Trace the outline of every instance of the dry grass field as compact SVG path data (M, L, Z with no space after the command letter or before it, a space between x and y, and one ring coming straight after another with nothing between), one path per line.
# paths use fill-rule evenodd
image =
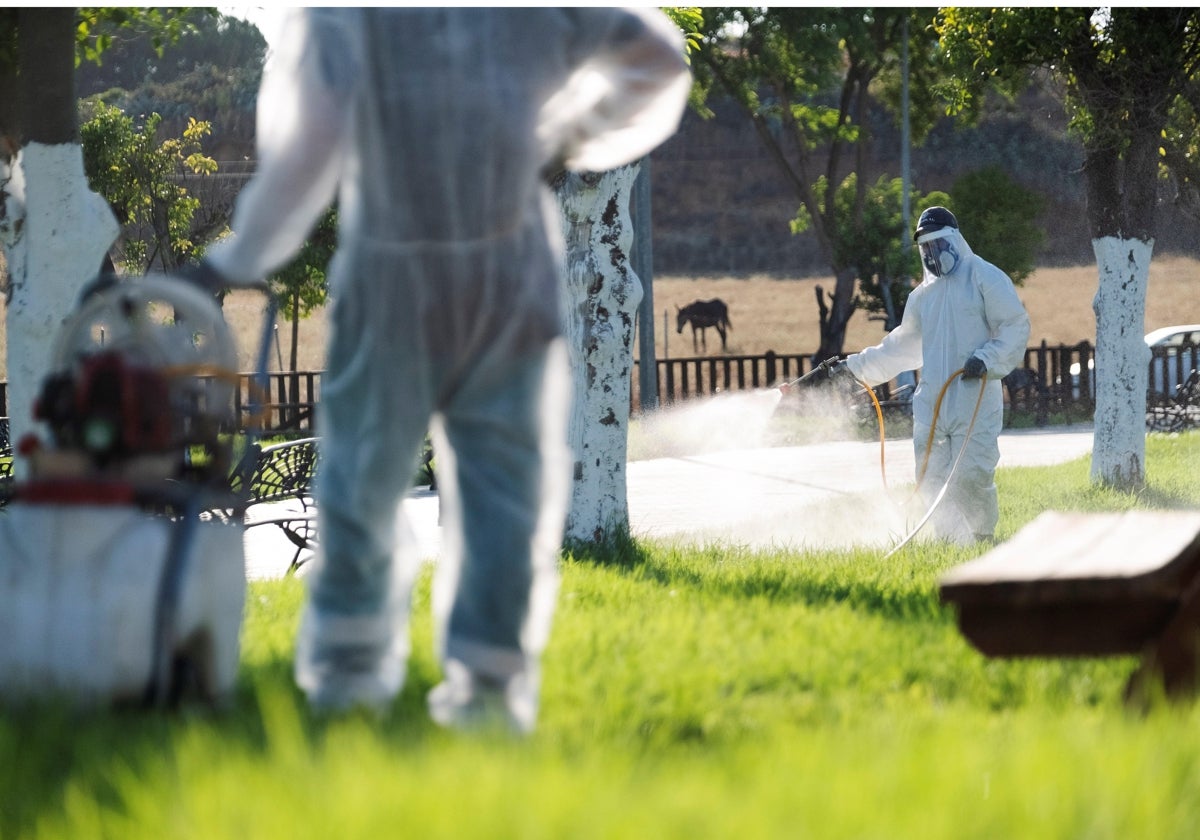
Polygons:
M759 354L771 349L778 352L814 352L820 341L815 289L818 284L832 291L832 280L812 278L786 280L756 277L746 279L657 277L653 285L655 309L657 313L656 351L661 359L668 349L671 356L692 355L692 342L690 326L679 336L675 331L675 309L698 299L720 298L727 303L733 328L728 334L728 352L734 354ZM1066 268L1049 268L1035 271L1018 290L1032 321L1031 343L1074 344L1083 340L1095 342L1095 322L1092 304L1099 277L1095 265ZM1144 331L1171 324L1200 323L1200 260L1170 256L1154 260L1151 266ZM883 337L882 322L868 320L864 312L856 312L849 323L845 350L849 353L878 342ZM707 334L709 352L720 351L719 336L711 328ZM669 330L663 335L664 314Z
M809 353L819 345L815 286L833 287L829 278L780 279L769 277L658 277L653 282L656 317L656 352L659 358L693 355L690 327L680 335L675 332L675 308L699 299L721 298L728 304L733 329L729 332L727 351L732 354L758 354L771 350L783 353ZM1095 265L1066 268L1048 268L1037 271L1018 289L1033 322L1031 343L1073 344L1083 340L1094 341L1095 324L1091 306L1098 280ZM1144 331L1171 324L1200 323L1200 260L1169 256L1157 259L1152 263ZM253 370L252 353L263 328L261 317L262 296L251 293L235 293L226 301L226 316L240 337L242 370ZM299 322L299 369L323 369L326 323L323 310ZM846 352L851 352L879 341L883 334L880 322L867 320L863 312L855 312L848 329ZM272 352L271 369L278 369L280 357L288 367L291 323L278 323L278 353ZM719 337L710 329L707 336L709 353L720 352ZM6 376L4 343L0 341L0 380ZM0 338L5 332L0 320Z

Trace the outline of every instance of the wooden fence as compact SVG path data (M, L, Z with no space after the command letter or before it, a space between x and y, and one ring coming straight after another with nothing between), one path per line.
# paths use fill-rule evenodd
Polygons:
M1040 423L1053 416L1088 420L1095 407L1094 347L1088 343L1051 346L1044 343L1026 349L1024 367L1006 378L1006 396L1011 412L1033 414ZM795 379L812 369L809 355L768 352L760 355L728 355L656 360L660 406L720 393L773 387ZM235 400L239 418L247 418L253 401L261 404L266 432L316 434L315 408L320 398L321 371L304 371L292 373L272 373L267 375L267 393L259 400L252 400L253 374L243 374ZM1151 400L1169 398L1191 370L1200 368L1200 346L1186 344L1179 348L1154 348L1149 365ZM641 409L636 359L631 392L631 409L635 414ZM7 416L7 383L0 382L0 417ZM876 392L885 400L898 389L895 382L881 385Z
M295 432L315 433L315 409L320 396L321 371L301 371L268 374L265 393L258 394L254 374L244 373L239 375L239 386L234 396L236 416L243 427L250 418L252 406L261 414L264 431L270 435ZM0 418L8 417L7 382L0 382Z
M1038 422L1045 422L1052 414L1071 419L1091 419L1095 405L1095 349L1089 342L1052 346L1043 341L1040 345L1026 348L1024 366L1005 378L1006 399L1011 412L1032 414ZM810 358L807 354L779 354L770 352L757 356L728 356L664 359L657 362L657 379L660 405L666 406L699 396L707 396L725 392L775 386L793 380L812 369ZM1153 348L1149 364L1150 402L1170 398L1191 370L1200 368L1200 346L1185 344L1178 348ZM879 386L876 390L881 401L902 390L896 380ZM632 386L631 403L634 413L640 409L639 377L635 371Z

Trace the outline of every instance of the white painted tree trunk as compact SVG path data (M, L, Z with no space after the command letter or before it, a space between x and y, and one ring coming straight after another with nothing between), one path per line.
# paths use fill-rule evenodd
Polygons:
M569 431L575 462L572 500L566 528L567 539L600 544L629 531L626 468L634 329L643 286L628 262L633 232L629 211L630 195L640 164L631 164L606 173L570 174L556 192L562 212L567 251L566 288L566 332L575 374L575 396Z
M1154 241L1104 237L1093 241L1099 272L1099 283L1093 306L1097 320L1094 442L1091 469L1091 481L1127 490L1139 489L1145 481L1145 416L1150 352L1144 341L1144 310Z
M10 282L6 313L8 402L11 435L14 442L33 429L32 406L47 370L55 337L65 318L72 312L81 288L96 275L106 252L119 234L119 227L106 202L90 189L83 168L82 147L77 143L50 145L32 143L23 147L8 172L1 190L6 204L0 222L0 241L4 245Z

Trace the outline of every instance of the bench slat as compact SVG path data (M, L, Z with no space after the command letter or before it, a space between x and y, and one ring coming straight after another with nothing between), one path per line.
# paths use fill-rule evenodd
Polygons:
M1184 597L1200 584L1200 513L1173 511L1133 511L1111 514L1043 513L1012 539L984 555L945 574L940 581L941 601L957 606L960 631L982 652L990 656L1088 656L1139 652L1162 632Z
M959 603L979 598L989 602L1008 600L1015 602L1100 597L1126 593L1160 596L1176 596L1182 583L1200 572L1200 513L1177 511L1130 511L1115 514L1043 513L1014 537L976 560L953 569L941 578L941 589L946 599Z

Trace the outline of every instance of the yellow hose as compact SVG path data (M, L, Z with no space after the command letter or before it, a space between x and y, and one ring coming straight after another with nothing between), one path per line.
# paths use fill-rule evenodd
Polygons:
M926 474L935 433L936 426L942 404L949 387L954 378L962 375L965 370L959 369L951 374L943 384L936 400L922 463L916 475L916 485L912 495L906 500L904 505L915 496ZM873 389L863 381L856 378L856 382L868 392L875 409L879 427L881 479L885 490L889 490L886 475L885 456L886 436L884 418L881 405ZM983 387L987 380L987 376L985 372L981 378L981 388L967 433L968 440L982 401Z
M968 425L963 442L944 484L923 517L901 542L885 555L884 559L888 559L902 549L908 542L912 540L931 517L944 497L968 445L982 403L987 377L986 371L980 378L979 392L971 419ZM955 378L963 374L963 369L959 369L950 375L941 388L933 413L922 466L913 493L909 500L916 496L927 469L938 417L943 400L950 384ZM880 408L879 415L881 426L881 441L883 440L882 429L882 412ZM881 452L881 470L883 457Z
M881 478L885 491L889 491L886 475L885 454L885 447L886 439L884 418L881 405L873 389L864 382L856 377L855 381L866 390L874 406L876 413L878 422L880 446L880 462Z

